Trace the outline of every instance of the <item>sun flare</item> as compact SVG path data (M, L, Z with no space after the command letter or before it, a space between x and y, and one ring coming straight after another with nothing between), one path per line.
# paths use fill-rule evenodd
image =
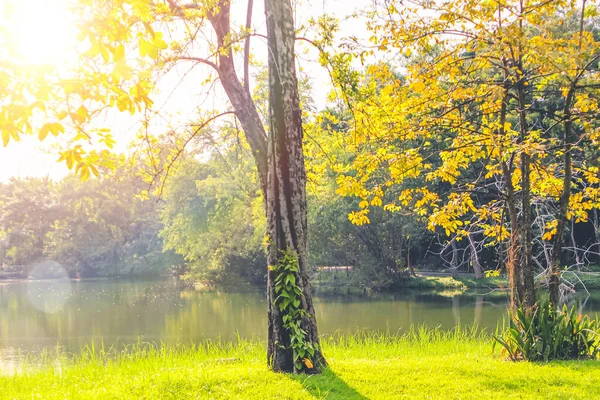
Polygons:
M72 0L0 0L0 45L4 50L5 54L11 61L27 65L51 65L58 66L65 65L73 58L76 39L76 26L72 12L70 8Z

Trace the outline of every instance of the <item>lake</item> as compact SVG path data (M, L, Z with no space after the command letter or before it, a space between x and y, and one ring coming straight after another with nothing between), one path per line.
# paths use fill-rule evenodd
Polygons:
M0 369L15 365L24 353L35 354L45 349L55 351L57 346L63 351L76 352L87 344L103 342L105 347L142 341L172 344L197 342L208 339L235 340L237 335L243 338L266 339L266 300L262 293L201 292L185 288L173 280L163 281L96 280L92 281L46 281L0 282ZM480 294L429 294L407 291L401 293L369 295L336 295L320 296L315 299L315 306L320 333L325 335L337 332L355 332L362 329L395 332L419 324L450 329L459 324L476 324L493 331L506 313L506 298L504 293ZM580 297L575 300L590 314L600 313L600 300L596 297Z

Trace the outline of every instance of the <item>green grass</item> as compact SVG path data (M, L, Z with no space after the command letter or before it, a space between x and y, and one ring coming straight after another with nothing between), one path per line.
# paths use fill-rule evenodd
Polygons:
M600 289L600 272L583 272L567 271L563 273L563 278L574 284L576 289L581 289L585 286L589 290L596 289Z
M499 289L508 288L508 283L506 277L488 277L481 279L477 279L463 274L456 277L444 276L425 276L409 277L391 285L395 289L450 290L459 290L464 291L468 289ZM333 289L351 287L359 287L363 289L364 285L358 285L354 282L352 272L348 276L345 271L322 271L313 278L313 283L318 290L325 292L329 289Z
M480 279L463 275L456 276L458 277L442 276L419 276L407 279L406 281L400 283L399 286L406 288L417 289L422 289L445 290L450 289L457 290L478 289L500 289L507 288L508 283L506 277L488 277Z
M473 277L461 277L455 278L463 283L469 288L485 288L496 289L494 288L504 289L508 288L508 282L507 278L503 276L499 276L495 277L486 277L482 279L476 279Z
M0 377L0 398L13 399L123 399L314 399L497 399L518 398L587 399L600 398L598 379L600 368L597 361L559 362L544 364L507 362L498 352L492 354L490 338L474 331L460 330L446 332L421 328L399 336L360 333L352 336L337 336L324 340L323 347L330 364L323 374L316 376L282 374L270 372L265 365L265 349L263 343L242 341L236 344L207 343L198 347L166 347L138 346L119 353L88 349L76 358L45 359L43 368L30 367L12 376Z

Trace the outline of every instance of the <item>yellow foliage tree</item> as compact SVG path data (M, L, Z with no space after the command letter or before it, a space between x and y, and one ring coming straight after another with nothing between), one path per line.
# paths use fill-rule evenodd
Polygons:
M532 307L536 302L532 267L532 203L537 202L556 202L560 209L543 240L554 240L549 280L553 301L557 302L558 278L565 221L574 217L581 221L587 218L586 210L598 207L597 162L599 125L596 118L598 110L598 58L600 46L592 31L597 5L594 1L573 2L569 1L480 1L462 0L435 2L417 0L412 2L390 1L370 15L371 44L345 57L327 55L326 60L338 73L334 75L340 97L347 102L354 115L353 138L358 152L348 172L338 178L339 194L360 197L359 209L349 217L356 224L368 223L369 208L380 205L391 211L409 210L427 218L430 230L439 229L458 240L475 232L483 232L491 244L507 242L505 263L511 290L511 304ZM391 54L407 61L403 64L388 59L367 67L367 76L362 78L350 73L352 62L381 54ZM582 180L587 183L585 190L578 190Z

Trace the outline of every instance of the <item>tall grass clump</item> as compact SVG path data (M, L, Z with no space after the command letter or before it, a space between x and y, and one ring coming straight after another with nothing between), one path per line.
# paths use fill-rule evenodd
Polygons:
M93 368L97 366L106 367L117 367L122 364L135 365L136 368L141 369L159 365L165 368L206 363L237 362L250 360L261 356L265 346L259 339L244 339L238 336L237 341L207 340L197 343L168 344L164 342L145 342L140 339L137 343L127 344L118 344L106 347L103 342L97 343L93 341L89 344L85 345L77 352L72 353L64 351L58 347L53 351L43 350L39 355L26 354L19 366L14 372L25 373L33 373L45 369L53 370L59 373L66 368Z
M597 317L593 319L576 313L575 306L569 308L565 305L561 310L554 307L546 300L528 312L522 308L518 308L512 315L502 333L494 336L494 346L497 342L502 348L502 353L506 355L513 361L525 360L530 361L569 360L578 359L597 359L600 355L600 322Z
M415 354L427 354L431 355L446 354L456 351L470 351L490 346L491 336L476 325L458 326L450 330L444 330L438 327L429 327L422 325L409 327L408 329L395 332L388 332L361 330L354 333L336 333L324 337L322 342L326 354L336 353L371 359L392 356Z

